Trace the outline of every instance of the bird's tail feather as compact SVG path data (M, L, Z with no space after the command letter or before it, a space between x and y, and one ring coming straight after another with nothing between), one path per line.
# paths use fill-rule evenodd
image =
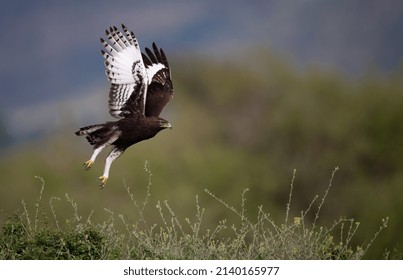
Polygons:
M83 127L79 129L80 130L74 133L78 136L82 136L87 135L93 132L103 128L104 126L104 124L98 124L96 125L92 125Z
M113 132L108 124L104 124L100 124L87 126L81 128L76 132L74 133L78 136L86 136L86 138L90 144L95 146L95 148L100 146L104 144L109 141L113 133Z

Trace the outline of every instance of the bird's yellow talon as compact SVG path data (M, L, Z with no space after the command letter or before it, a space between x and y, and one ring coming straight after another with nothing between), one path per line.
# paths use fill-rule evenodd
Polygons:
M94 163L94 161L90 160L86 161L83 165L85 170L88 171L89 171Z
M108 177L104 176L100 176L99 179L101 182L100 181L100 186L102 189L105 185L108 179Z

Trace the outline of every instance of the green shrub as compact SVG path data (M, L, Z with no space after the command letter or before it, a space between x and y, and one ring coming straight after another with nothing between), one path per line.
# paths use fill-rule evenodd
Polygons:
M120 213L116 222L113 211L105 209L110 217L101 223L95 224L91 221L92 212L85 221L79 214L77 204L66 194L66 199L73 209L73 217L60 224L52 201L59 198L51 198L49 205L55 224L50 223L48 218L41 209L42 194L44 189L44 180L33 218L23 201L23 214L10 217L2 227L0 238L0 258L5 259L361 259L378 235L387 225L387 219L383 220L381 226L368 244L353 248L351 242L360 224L352 219L339 218L328 228L318 225L320 212L330 189L337 167L333 172L329 185L318 203L319 196L315 196L307 209L291 220L290 211L295 175L294 171L284 222L277 223L271 219L270 214L264 211L263 206L259 206L253 222L246 214L247 209L246 188L241 196L241 204L239 208L232 206L208 190L204 190L209 196L223 206L232 216L234 223L230 224L227 219L219 220L215 227L204 229L204 217L208 209L201 208L197 195L195 205L196 210L194 219L178 217L167 201L157 203L156 207L161 222L150 225L144 213L149 204L151 181L151 173L147 162L145 168L149 178L146 196L141 203L137 202L129 188L125 186L131 202L137 214L137 220L131 221ZM309 222L306 215L317 205L313 220Z

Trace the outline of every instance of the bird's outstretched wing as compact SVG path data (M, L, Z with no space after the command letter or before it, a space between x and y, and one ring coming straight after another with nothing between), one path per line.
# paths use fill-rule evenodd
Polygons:
M100 38L105 50L100 50L105 60L106 74L111 84L109 95L109 112L113 117L122 118L145 114L145 108L146 94L148 83L148 78L145 65L144 66L142 55L136 38L133 32L129 32L127 28L122 24L123 34L119 29L114 26L106 30L107 40Z
M152 46L153 52L149 48L145 48L146 54L142 54L143 61L145 66L148 79L148 85L146 97L145 108L145 116L159 116L161 112L168 102L172 99L173 95L173 84L172 84L169 65L165 54L162 49L158 49L154 42Z

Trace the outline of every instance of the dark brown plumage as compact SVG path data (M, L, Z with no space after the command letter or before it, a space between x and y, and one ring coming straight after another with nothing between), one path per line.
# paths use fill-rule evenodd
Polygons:
M166 128L171 128L171 124L166 120L159 117L160 113L173 96L173 87L170 75L170 68L165 53L153 43L152 50L145 48L146 54L141 53L137 40L133 32L129 32L126 27L122 25L123 33L115 27L111 27L106 32L108 41L100 38L105 50L100 51L105 60L106 75L111 84L108 104L110 114L120 120L80 128L75 134L79 136L85 136L94 149L91 159L85 162L84 166L86 170L90 169L99 153L107 146L113 146L112 150L106 159L104 174L100 178L102 188L108 179L110 167L113 161L118 157L130 146L141 141L152 138L160 131Z

